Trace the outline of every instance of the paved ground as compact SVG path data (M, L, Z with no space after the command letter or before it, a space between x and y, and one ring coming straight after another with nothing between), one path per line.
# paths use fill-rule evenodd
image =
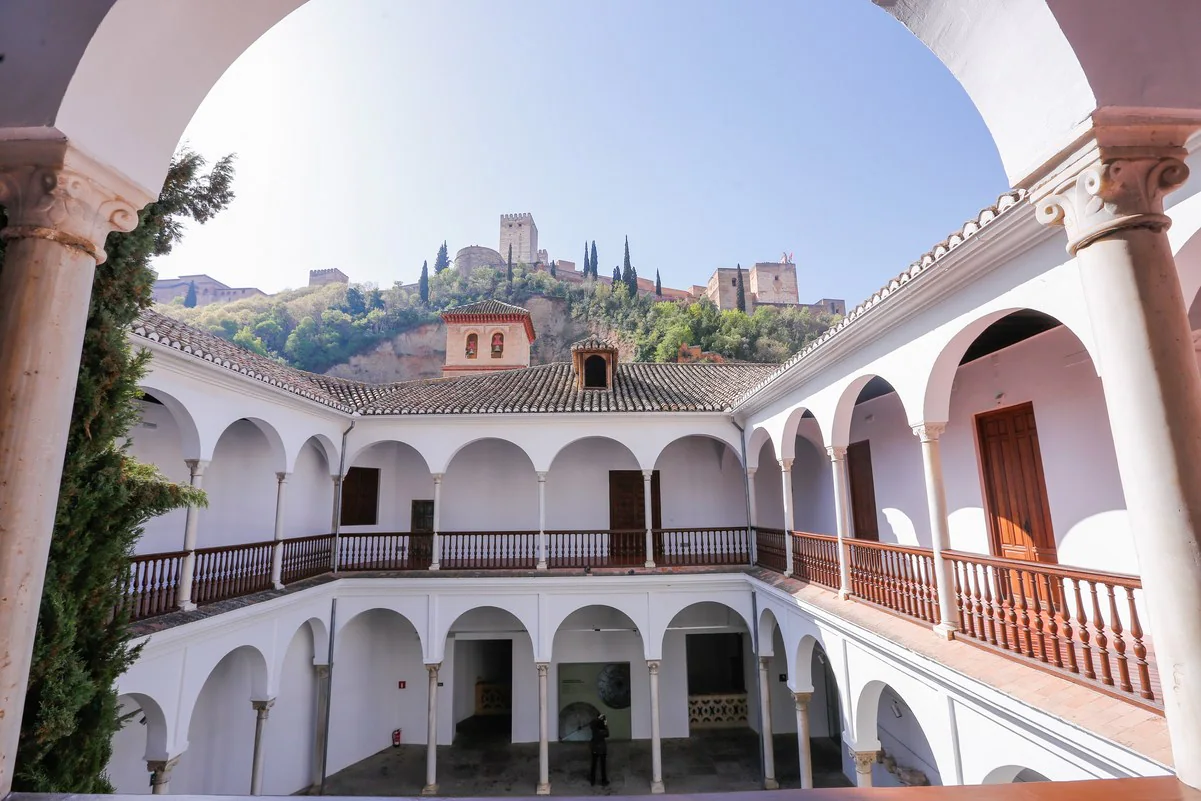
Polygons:
M686 739L667 739L662 742L665 787L668 793L697 793L760 790L758 738L748 729L707 731ZM538 744L510 744L504 739L458 735L456 745L438 747L439 796L531 796L535 790L538 770ZM589 744L551 742L549 750L552 795L634 795L650 793L650 741L610 742L608 762L610 787L588 785ZM422 745L407 745L380 752L328 778L325 791L329 795L387 796L419 794L424 782L426 748ZM815 785L819 787L849 786L850 782L840 773L837 747L822 748L826 741L815 741ZM782 787L798 787L796 736L782 735L775 737L777 773Z

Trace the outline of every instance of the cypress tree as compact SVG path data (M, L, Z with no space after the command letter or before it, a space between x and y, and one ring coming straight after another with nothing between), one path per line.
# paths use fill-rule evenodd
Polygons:
M186 308L194 308L197 304L197 292L195 283L193 280L189 285L183 304Z
M552 259L549 270L551 277L557 277L557 268L556 261Z
M437 252L434 269L437 275L449 267L449 262L447 244L445 240Z
M420 300L424 304L428 304L429 300L429 283L428 262L423 260L423 265L419 279L418 284Z
M635 268L631 265L625 269L623 277L631 297L636 297L638 291L637 274Z
M655 291L656 296L662 297L662 287L659 272L660 271L656 270Z
M744 313L747 311L743 276L743 272L739 263L737 266L737 290L736 305L738 310Z
M512 251L512 246L511 242L508 249L507 268L507 279L511 284L514 278Z
M625 238L624 250L623 271L627 276L631 270L630 251L629 253L628 234Z
M151 355L146 351L133 352L126 334L141 310L151 307L154 276L149 259L169 253L184 233L184 219L204 223L232 201L233 157L222 158L204 175L205 160L186 149L174 157L158 200L139 212L140 224L133 232L109 234L105 244L108 260L96 268L34 647L21 733L14 769L14 790L30 792L95 793L113 792L104 774L112 749L112 737L122 726L114 683L138 655L130 646L129 613L120 603L130 555L146 521L173 509L206 502L202 491L171 483L152 466L137 462L127 453L127 439L140 417L138 386Z
M591 247L591 260L592 274L594 278L599 278L599 274L598 271L599 265L595 240L593 240Z
M624 284L620 266L615 266L613 274L613 283L614 289L618 284Z
M584 248L583 275L588 278L591 274L591 266L589 258L588 245L586 240Z

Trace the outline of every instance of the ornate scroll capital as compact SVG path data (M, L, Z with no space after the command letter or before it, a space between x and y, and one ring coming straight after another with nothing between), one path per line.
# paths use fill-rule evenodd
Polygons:
M1093 242L1128 228L1146 228L1164 232L1172 222L1164 212L1163 197L1183 185L1189 174L1189 169L1181 159L1173 155L1158 157L1152 156L1101 160L1084 167L1078 174L1052 192L1035 201L1037 217L1044 225L1063 225L1068 235L1068 251L1073 255Z
M173 758L165 760L151 760L147 761L147 769L152 774L150 782L151 786L157 786L169 784L171 772L178 763L181 757L177 756Z
M659 660L648 660L647 663L648 669L650 674L657 676L659 673L660 668L660 664L661 664Z
M325 680L329 678L330 672L330 668L328 664L319 664L314 666L318 680Z
M922 443L937 441L946 428L946 423L939 423L927 422L912 428L914 435L918 437Z
M548 676L549 668L549 663L545 662L536 662L537 671L539 678Z
M865 774L871 772L873 764L878 761L878 751L852 751L851 755L855 763L856 772Z
M7 227L0 231L0 237L7 239L37 238L53 241L88 254L99 264L105 261L104 243L110 231L132 231L138 224L138 211L154 197L114 170L84 155L63 140L0 141L0 203L6 207Z
M783 458L778 460L782 471L787 472L791 471L794 460L793 458Z
M828 446L826 449L830 459L835 462L844 460L846 455L847 448L844 446Z
M276 698L261 700L252 700L252 706L260 719L266 720L269 716L269 712L275 702Z
M811 701L813 693L811 692L795 692L793 693L796 710L800 712L807 712L808 706Z

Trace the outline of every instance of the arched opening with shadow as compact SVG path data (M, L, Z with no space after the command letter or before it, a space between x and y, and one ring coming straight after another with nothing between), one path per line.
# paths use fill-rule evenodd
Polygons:
M270 711L269 723L264 728L263 753L263 794L268 795L289 795L305 790L320 781L320 756L315 749L318 743L316 733L326 722L318 717L318 665L324 667L329 654L323 637L317 640L314 624L324 633L324 623L313 619L297 628L287 645L282 663L278 663L279 681L275 704Z
M650 737L650 700L649 677L642 634L630 616L615 608L603 605L591 605L576 610L566 616L556 630L552 642L552 680L549 689L549 705L552 737L564 743L589 740L588 725L597 715L606 714L611 740L619 742Z
M269 541L273 539L278 482L276 474L285 469L283 446L278 433L265 421L242 418L229 424L217 440L212 459L204 473L203 487L208 496L208 506L199 512L197 546L203 548Z
M1034 782L1046 782L1051 780L1042 774L1029 768L1011 765L996 768L985 777L982 784L1000 784Z
M495 438L484 438L473 441L459 449L448 463L441 492L443 507L440 514L440 532L486 532L509 531L536 532L538 528L538 484L532 460L521 447L507 440ZM443 555L450 553L444 545Z
M340 533L339 568L350 570L408 569L425 570L432 562L435 513L435 495L434 480L425 458L410 444L393 440L372 443L356 453L348 463L340 512Z
M299 451L285 489L284 524L285 538L293 538L329 534L332 530L332 515L334 503L334 489L333 474L338 471L337 454L331 454L317 436L309 438Z
M809 735L814 787L838 787L853 784L844 771L843 761L845 722L840 687L826 651L814 637L807 636L799 643L797 657L798 671L808 670L811 681L811 693L808 702Z
M131 693L119 696L117 700L120 716L124 719L121 727L112 738L112 751L105 772L116 793L129 794L149 794L147 761L166 758L167 726L160 704L151 697L140 693Z
M756 679L754 645L748 625L738 611L722 603L703 601L687 606L672 617L663 634L661 677L661 721L663 737L697 737L703 743L705 737L734 745L747 742L754 748L755 738L745 736L751 729L753 710L749 702L752 682ZM724 735L734 732L734 739Z
M211 670L195 699L187 732L188 747L172 773L170 786L173 793L200 795L244 795L249 793L257 712L251 702L265 700L267 665L262 653L254 647L243 645L225 655Z
M448 629L444 667L449 673L442 679L450 690L454 744L464 757L471 757L496 744L537 742L539 735L538 679L531 636L522 623L512 612L492 606L482 606L463 612ZM536 775L530 775L530 783L536 782Z
M577 565L641 567L646 562L645 527L638 512L642 509L643 475L636 457L626 444L604 436L589 436L572 441L556 453L547 472L545 489L547 544L547 562L551 568Z
M942 781L935 754L921 719L931 714L929 709L920 716L892 686L874 679L863 688L856 709L856 736L860 749L878 743L877 759L872 766L872 787L885 787L941 785Z
M191 480L187 460L199 458L201 449L199 431L191 413L183 403L164 390L143 387L143 396L136 402L140 412L140 421L133 426L129 434L129 454L141 461L155 465L165 477L176 483L186 484ZM142 535L134 548L138 554L160 553L178 551L183 546L186 510L181 508L153 518L144 524Z
M652 509L655 531L653 560L656 566L722 564L745 564L749 561L745 480L742 463L738 453L724 441L701 435L690 435L675 440L662 449L656 461L652 484ZM632 520L645 522L645 511L632 515ZM630 505L636 500L631 487Z

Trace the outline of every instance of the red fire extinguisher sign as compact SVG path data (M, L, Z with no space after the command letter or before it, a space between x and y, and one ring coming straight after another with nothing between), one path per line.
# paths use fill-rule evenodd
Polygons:
M398 728L392 731L392 747L399 747L401 743L401 738L402 730Z

